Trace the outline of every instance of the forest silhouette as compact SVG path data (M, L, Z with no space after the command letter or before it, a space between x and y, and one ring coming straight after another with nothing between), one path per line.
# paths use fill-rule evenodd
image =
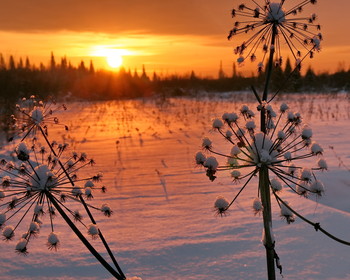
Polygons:
M154 72L149 75L144 66L140 75L137 70L132 71L121 68L117 71L95 70L92 60L87 66L83 60L75 67L63 56L58 63L52 53L47 67L42 63L38 66L30 63L29 58L15 60L12 54L6 62L4 56L0 53L0 99L3 104L16 102L20 98L34 94L43 98L50 96L60 100L68 97L74 100L80 99L91 100L107 100L146 97L158 95L164 96L195 95L204 91L211 92L221 92L250 90L251 85L258 89L265 79L265 70L253 76L245 77L237 73L234 62L232 74L228 75L223 72L221 63L216 78L205 78L197 76L193 70L188 75L170 75L165 77ZM308 68L303 76L298 70L294 71L291 63L289 59L281 66L276 66L271 82L271 91L281 90L283 92L328 92L349 91L350 71L343 69L331 74L327 73L316 74L312 68Z

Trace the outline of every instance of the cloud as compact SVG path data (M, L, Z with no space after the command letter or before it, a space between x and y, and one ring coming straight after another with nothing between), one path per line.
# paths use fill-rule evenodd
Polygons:
M213 34L222 32L228 28L230 19L229 12L229 8L231 4L228 0L223 0L219 2L207 0L179 0L175 1L157 0L148 1L136 0L123 1L109 0L62 0L58 1L36 0L31 1L25 0L19 0L15 1L5 1L2 5L0 13L0 26L2 30L13 31L36 32L47 31L68 30L82 32L86 31L95 32L111 33L122 32L126 30L143 30L147 32L159 34Z

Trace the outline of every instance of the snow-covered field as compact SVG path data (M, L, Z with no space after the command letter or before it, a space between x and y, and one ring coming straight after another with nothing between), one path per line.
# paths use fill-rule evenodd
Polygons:
M254 109L256 105L250 94L236 93L213 98L188 99L115 101L94 103L67 103L68 111L59 114L60 122L71 127L68 133L61 127L50 128L49 138L69 143L71 149L81 152L85 152L97 162L93 169L104 173L103 183L108 189L106 194L95 193L94 204L99 205L107 201L115 212L110 219L96 213L95 217L127 276L138 276L145 280L177 280L266 279L265 251L261 242L262 216L252 214L252 201L257 192L257 181L252 181L233 206L226 217L217 217L214 212L213 203L219 194L231 199L240 188L241 184L233 184L229 174L222 171L214 182L209 181L204 170L195 165L194 156L201 147L201 139L208 135L217 145L224 140L211 130L211 120L225 112L236 112L244 103ZM304 122L313 127L314 137L324 148L329 171L319 176L326 186L326 194L315 201L297 196L285 190L281 195L310 220L320 223L322 227L339 237L350 241L350 172L347 168L350 164L350 95L344 94L292 95L281 97L274 103L287 102L292 111L301 112ZM56 218L57 231L61 232L61 246L57 252L47 250L45 243L49 231L48 219L39 236L30 243L28 256L18 256L14 250L15 242L0 242L0 279L83 279L112 279L89 253L61 219ZM283 267L283 275L285 280L316 279L350 279L350 247L337 243L298 219L290 225L280 218L278 208L274 202L273 224L277 250Z

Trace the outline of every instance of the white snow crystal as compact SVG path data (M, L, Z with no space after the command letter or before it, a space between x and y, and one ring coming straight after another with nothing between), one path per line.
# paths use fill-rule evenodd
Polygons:
M34 123L38 125L39 124L44 120L44 116L43 113L42 108L35 107L32 112L31 115L31 117L34 122Z
M236 179L237 179L241 176L241 172L237 170L233 170L231 173L231 176Z
M256 126L254 121L250 121L246 123L246 126L247 130L253 130L257 127Z
M323 151L323 149L319 144L315 143L313 143L311 147L311 152L316 155L322 155Z
M11 226L7 226L3 229L2 233L4 237L4 238L8 240L13 238L14 236L14 228Z
M268 5L269 7L267 10L268 12L265 19L266 19L266 21L272 22L283 23L285 20L285 13L283 9L281 7L280 3L273 2Z
M283 103L280 105L280 110L282 113L286 112L289 108L287 104Z
M206 149L210 149L212 144L212 142L209 138L205 137L204 139L203 137L202 143L202 147Z
M312 174L311 170L307 168L303 168L301 174L300 178L303 182L304 181L310 182L312 179Z
M307 140L305 139L310 139L312 137L313 133L312 134L312 129L306 126L305 126L302 131L301 135L302 139Z
M223 122L219 119L217 118L213 120L212 128L213 127L215 129L220 129L224 126Z
M241 152L240 148L236 145L234 145L231 150L231 155L236 156L240 153L241 153Z
M271 186L274 191L278 191L277 192L282 190L282 183L276 178L274 178L270 180Z
M206 160L206 156L201 152L197 152L195 156L196 163L200 165L203 165Z
M99 232L98 228L96 224L89 224L88 227L88 233L91 237L92 235L92 238L96 238L99 233Z
M214 206L218 211L222 212L226 210L229 205L229 204L228 200L224 197L222 196L218 196L215 201Z
M255 213L258 213L262 211L263 209L262 203L261 202L259 198L255 198L253 201L253 209Z
M321 170L327 170L328 168L327 162L323 159L321 159L318 161L318 165Z
M211 156L207 158L203 165L205 167L211 170L216 170L218 168L219 164L215 157Z
M310 189L311 191L317 193L317 194L322 195L323 192L324 194L325 189L324 185L321 181L317 180L316 180L311 184Z

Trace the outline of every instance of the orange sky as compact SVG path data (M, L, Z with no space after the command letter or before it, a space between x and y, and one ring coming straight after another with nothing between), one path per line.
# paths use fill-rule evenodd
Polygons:
M206 0L152 0L148 1L134 0L123 1L111 0L62 0L58 1L36 0L2 1L0 13L0 52L7 58L11 53L16 58L28 56L34 62L47 63L52 50L57 59L65 55L73 64L83 59L86 63L92 58L97 68L108 67L104 57L96 56L96 49L124 49L123 59L125 68L141 70L143 63L149 72L154 70L161 74L190 73L193 69L198 75L217 77L220 61L222 61L224 70L230 76L232 72L232 64L237 58L233 53L233 47L241 40L237 37L238 41L230 42L226 39L228 32L232 27L233 21L230 15L230 10L243 2L248 4L252 1L222 0L218 1ZM318 21L322 26L322 33L325 39L322 43L322 50L311 62L317 72L337 70L342 67L348 70L350 63L350 38L344 35L344 31L350 20L347 13L350 9L350 0L335 0L331 1L319 0L317 5L309 5L319 17ZM237 71L248 73L255 71L256 66L248 63L242 68ZM300 1L286 0L286 4L299 3ZM305 16L309 15L312 10L305 10Z

